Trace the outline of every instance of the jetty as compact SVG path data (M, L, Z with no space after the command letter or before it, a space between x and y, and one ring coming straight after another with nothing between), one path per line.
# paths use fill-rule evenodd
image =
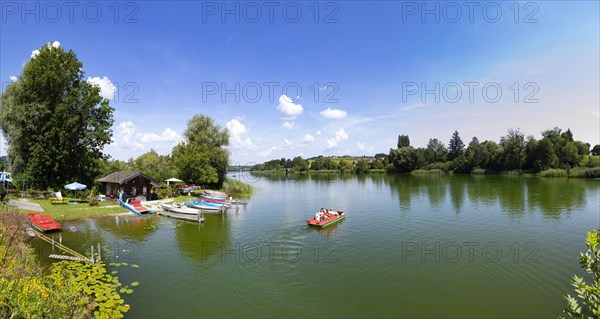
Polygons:
M37 238L52 245L52 247L60 250L67 255L59 254L50 254L48 258L67 260L96 263L95 262L101 261L101 248L99 243L97 246L97 258L94 258L94 246L91 246L91 258L84 255L62 244L62 236L59 232L59 238L57 242L52 234L52 238L35 231L31 227L25 230L29 236Z

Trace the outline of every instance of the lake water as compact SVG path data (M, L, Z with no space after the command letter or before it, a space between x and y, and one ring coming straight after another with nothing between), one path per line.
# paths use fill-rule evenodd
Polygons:
M64 223L63 243L82 252L90 244L102 243L105 261L127 262L129 266L115 267L123 284L140 281L134 293L124 298L133 307L127 317L304 317L474 317L558 317L564 305L563 295L572 291L569 280L573 274L584 274L578 265L579 252L585 250L585 233L600 224L600 180L590 180L500 176L362 176L316 175L293 178L246 175L245 179L258 187L247 206L229 210L225 215L207 215L203 225L152 216L117 216ZM346 220L325 230L308 228L305 221L323 206L347 212ZM39 243L39 255L48 255L47 244Z

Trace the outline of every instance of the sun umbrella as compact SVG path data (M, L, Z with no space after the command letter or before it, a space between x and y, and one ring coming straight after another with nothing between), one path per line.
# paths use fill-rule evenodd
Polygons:
M164 181L168 182L167 183L168 186L170 182L176 183L179 182L183 182L183 181L176 178L170 178Z
M87 186L86 185L75 182L73 183L67 185L66 184L64 188L68 190L74 190L75 192L75 198L76 196L76 191L79 190L83 190L87 188Z

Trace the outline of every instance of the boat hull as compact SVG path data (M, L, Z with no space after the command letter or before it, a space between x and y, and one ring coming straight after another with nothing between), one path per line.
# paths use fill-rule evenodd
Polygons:
M189 208L191 207L182 206L178 206L167 204L161 204L161 208L167 211L179 214L196 215L199 213L197 209Z
M310 226L318 227L323 228L336 224L342 221L346 218L346 215L342 212L339 213L341 214L337 217L333 217L326 219L322 221L317 221L314 217L307 220L307 224Z
M224 210L225 207L221 205L207 203L202 201L196 200L194 201L188 201L184 203L185 205L186 206L197 209L211 211L219 211Z
M121 200L119 200L120 205L125 208L129 210L133 213L139 216L142 216L142 214L151 214L154 212L153 211L144 206L139 203L139 201L135 201L136 205L132 205L125 202Z
M49 215L43 215L36 213L31 213L27 215L33 228L40 232L47 232L55 230L60 230L61 226L58 222L54 221Z

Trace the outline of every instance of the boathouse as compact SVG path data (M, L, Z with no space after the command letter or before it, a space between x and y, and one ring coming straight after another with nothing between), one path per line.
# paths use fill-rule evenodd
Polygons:
M103 186L106 196L114 198L118 196L119 191L122 191L126 197L130 197L143 196L147 197L150 191L154 187L158 187L158 182L152 178L140 172L115 172L98 180Z

